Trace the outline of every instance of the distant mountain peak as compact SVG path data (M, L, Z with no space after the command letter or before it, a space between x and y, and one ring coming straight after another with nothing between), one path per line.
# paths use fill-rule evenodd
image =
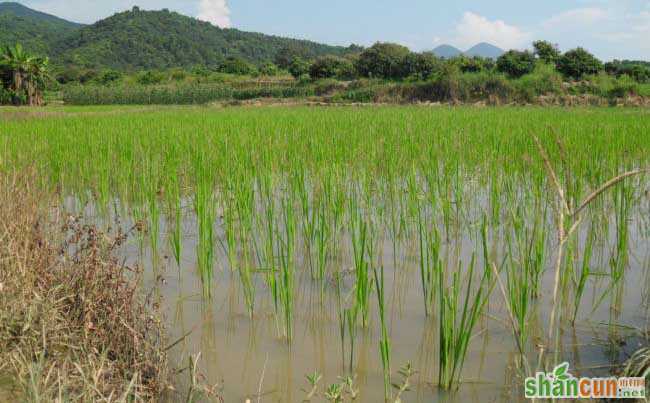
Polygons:
M486 42L481 42L464 52L453 46L445 44L437 47L432 52L439 57L444 58L451 58L463 55L471 57L477 56L482 57L495 59L502 55L505 51L498 47Z
M451 58L459 56L463 54L463 52L457 48L453 46L445 44L443 44L433 49L433 53L437 56L443 58Z
M465 52L466 55L471 57L476 56L485 57L495 59L501 56L505 52L500 48L491 44L484 42L482 42L469 49Z

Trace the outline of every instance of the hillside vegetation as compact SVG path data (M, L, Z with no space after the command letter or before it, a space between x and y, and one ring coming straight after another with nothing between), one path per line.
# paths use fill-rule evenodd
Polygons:
M157 69L172 67L217 66L229 57L238 57L257 65L276 59L281 52L289 49L305 58L313 58L324 54L343 55L355 49L321 44L309 41L241 31L236 29L221 29L209 23L166 10L156 11L146 11L135 7L131 10L119 13L88 26L83 26L40 13L15 3L1 3L0 8L0 46L13 45L19 41L30 52L47 54L55 65L61 66L72 65L89 68L111 68L120 70Z
M0 3L0 47L13 46L19 42L26 48L32 52L42 54L49 54L51 51L51 46L55 40L66 36L82 26L76 23L64 20L55 16L33 10L16 3L6 2L8 3Z

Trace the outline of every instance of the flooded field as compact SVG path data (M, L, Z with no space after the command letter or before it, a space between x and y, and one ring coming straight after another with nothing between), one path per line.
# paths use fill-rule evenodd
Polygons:
M374 402L383 400L412 402L516 401L523 398L523 379L535 371L567 360L574 375L608 375L646 340L650 259L650 176L644 171L650 162L650 113L640 110L502 108L498 109L394 108L301 108L217 109L201 108L57 110L56 115L6 119L0 126L0 163L3 169L34 169L43 180L36 185L57 195L56 213L77 215L104 228L136 229L120 252L126 264L144 266L143 290L150 291L163 310L172 359L181 368L197 357L199 387L191 386L189 370L178 374L179 393L170 393L169 400L183 400L190 393L198 400L292 402L305 400Z

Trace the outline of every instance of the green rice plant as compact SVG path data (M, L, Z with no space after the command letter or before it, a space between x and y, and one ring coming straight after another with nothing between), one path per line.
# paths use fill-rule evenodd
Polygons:
M214 249L214 232L215 210L215 201L213 197L212 186L208 177L205 175L197 178L196 193L194 199L194 208L198 221L198 231L197 254L198 266L203 287L203 293L205 297L210 298L212 294L211 286L213 277Z
M439 272L442 271L442 261L440 257L440 237L436 227L427 225L424 215L424 208L420 208L418 212L418 237L419 255L420 277L423 294L423 298L425 315L428 316L432 313L436 283L439 278Z
M572 325L575 326L576 320L584 293L586 288L587 282L592 273L590 266L593 252L593 247L595 236L594 226L588 232L585 239L581 262L579 271L574 272L573 281L574 296L573 301L573 313L571 321Z
M169 240L173 255L173 256L180 270L181 260L183 236L183 223L182 200L180 189L180 186L175 178L170 184L169 189L170 193L168 201L170 213L172 217L170 220L172 223L169 235Z
M467 275L464 295L461 299L462 288L461 279L462 262L460 262L457 270L452 274L450 283L446 281L444 271L439 272L438 290L439 298L439 363L438 384L443 390L456 389L460 382L460 378L470 340L474 329L490 295L492 287L489 280L489 275L486 270L479 280L477 287L473 287L475 278L474 274L475 258L472 256Z
M391 351L390 338L387 331L385 309L384 275L384 268L378 269L375 267L373 270L376 287L376 291L378 304L378 308L381 330L381 337L379 341L379 348L382 365L384 384L384 396L386 403L392 398L391 387L391 366L390 362L391 358Z
M293 334L293 313L295 274L294 262L295 240L295 227L296 225L293 207L290 200L282 199L282 224L278 223L276 230L281 235L277 237L278 241L279 261L279 271L276 279L278 298L282 309L284 324L284 335L289 343L291 343Z
M631 211L632 201L634 194L631 187L625 183L617 185L616 190L612 193L613 199L613 204L615 212L616 238L616 244L612 254L610 264L612 284L618 284L623 276L628 263L629 226L629 219Z
M353 250L355 281L355 319L357 311L361 315L362 327L367 327L369 310L369 298L372 286L369 275L370 269L370 263L368 259L368 250L370 243L368 232L368 225L364 219L360 217L360 213L351 209L353 217L351 219L351 238Z

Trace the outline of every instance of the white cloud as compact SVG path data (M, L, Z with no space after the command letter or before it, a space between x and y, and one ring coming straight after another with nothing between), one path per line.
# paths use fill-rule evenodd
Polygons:
M593 7L583 8L570 10L553 16L542 23L543 29L553 29L574 28L578 26L588 26L600 22L608 17L608 13L604 9Z
M201 0L199 6L199 13L197 18L211 23L222 28L227 28L231 27L230 10L226 1L227 0Z
M501 20L490 21L486 17L470 12L465 12L461 20L456 27L456 37L453 42L462 47L469 47L481 42L487 42L505 49L512 49L525 47L531 38L529 33L514 25L509 25Z

